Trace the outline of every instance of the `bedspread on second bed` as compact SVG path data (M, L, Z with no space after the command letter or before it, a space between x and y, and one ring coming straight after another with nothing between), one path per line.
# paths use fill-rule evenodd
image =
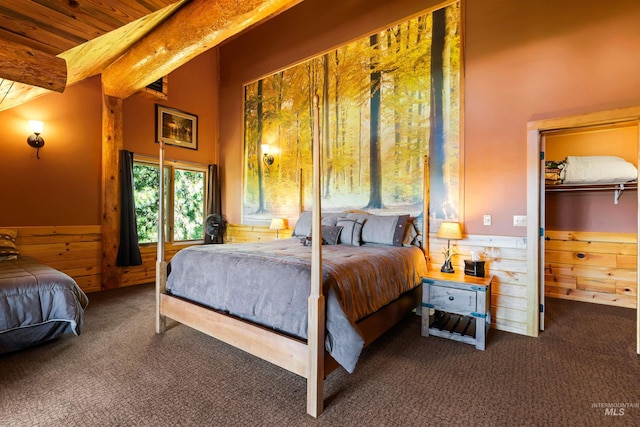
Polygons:
M83 325L84 309L88 303L87 297L70 276L28 257L21 256L14 260L7 260L0 262L0 353L13 351L51 339L65 333L80 334Z
M269 242L196 246L184 249L176 254L170 263L170 273L167 280L167 291L173 294L253 322L303 339L307 338L307 306L310 288L311 247L302 245L296 237ZM427 269L424 254L417 247L400 247L370 244L357 247L342 245L326 245L322 247L323 265L323 290L326 300L326 349L347 371L352 372L364 344L355 324L359 320L376 311L406 292L418 286Z

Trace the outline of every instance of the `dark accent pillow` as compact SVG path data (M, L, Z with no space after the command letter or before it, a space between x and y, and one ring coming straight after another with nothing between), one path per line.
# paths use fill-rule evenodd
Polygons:
M322 225L322 245L334 245L338 244L341 232L343 227ZM312 242L312 236L306 236L301 239L301 243L305 246L310 246Z
M323 244L334 245L338 244L341 232L343 227L338 226L334 226L322 225L322 234Z
M409 218L409 214L403 215L372 215L348 214L346 218L365 218L366 220L363 226L362 233L362 243L376 243L397 246L402 246L402 242L405 230L406 223Z
M342 231L340 235L340 243L353 246L361 246L362 244L361 236L362 232L362 228L365 221L366 220L361 218L357 219L342 218L337 221L336 225L342 227Z
M15 240L17 235L17 230L13 229L0 229L0 260L9 260L16 259L19 254L19 252L15 244Z

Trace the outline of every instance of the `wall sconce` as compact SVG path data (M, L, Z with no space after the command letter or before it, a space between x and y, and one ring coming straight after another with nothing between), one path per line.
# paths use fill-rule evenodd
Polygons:
M447 239L447 247L443 249L443 252L445 259L444 263L441 269L441 272L448 273L454 273L454 269L451 262L454 254L450 246L450 240L457 240L462 239L462 235L460 225L458 222L442 222L438 231L437 238Z
M44 139L40 135L43 129L43 122L40 121L30 120L29 123L30 130L34 133L28 137L27 141L30 146L37 149L36 156L39 160L39 150L45 143Z
M261 147L263 154L263 161L265 165L269 166L273 164L274 163L274 159L273 155L269 154L270 148L269 144L262 144Z
M285 223L283 218L273 218L271 221L270 227L268 227L272 230L276 230L276 239L279 239L279 230L285 229Z

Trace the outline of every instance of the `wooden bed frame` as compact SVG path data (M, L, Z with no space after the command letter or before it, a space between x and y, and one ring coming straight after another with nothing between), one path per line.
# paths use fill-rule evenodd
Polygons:
M166 293L166 263L164 259L164 238L162 224L158 231L158 259L156 265L156 334L165 333L167 317L261 358L307 379L307 413L317 418L322 412L324 407L323 385L324 377L339 365L324 350L325 301L322 292L322 238L312 239L311 280L311 290L308 302L308 338L306 342L214 310ZM421 285L357 323L367 345L388 330L420 304L421 298ZM321 206L320 187L321 181L318 95L314 99L313 162L313 186L312 235L321 237ZM427 255L428 217L428 156L425 156L425 176L423 222L423 250ZM162 170L164 159L163 144L160 140L160 169ZM160 203L159 217L164 218L163 207ZM160 181L160 195L164 192L162 179Z

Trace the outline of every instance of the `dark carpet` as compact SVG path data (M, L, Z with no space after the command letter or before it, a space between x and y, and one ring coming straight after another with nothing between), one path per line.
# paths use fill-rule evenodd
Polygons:
M316 420L306 414L306 380L186 327L169 320L167 333L161 336L154 334L154 289L151 284L88 295L91 301L86 313L85 328L81 336L66 336L40 346L0 356L0 426L393 426L567 426L640 425L640 359L635 350L636 310L548 299L547 328L537 339L491 329L485 352L465 344L435 337L421 338L419 318L413 314L365 350L353 374L337 369L325 381L325 412Z

